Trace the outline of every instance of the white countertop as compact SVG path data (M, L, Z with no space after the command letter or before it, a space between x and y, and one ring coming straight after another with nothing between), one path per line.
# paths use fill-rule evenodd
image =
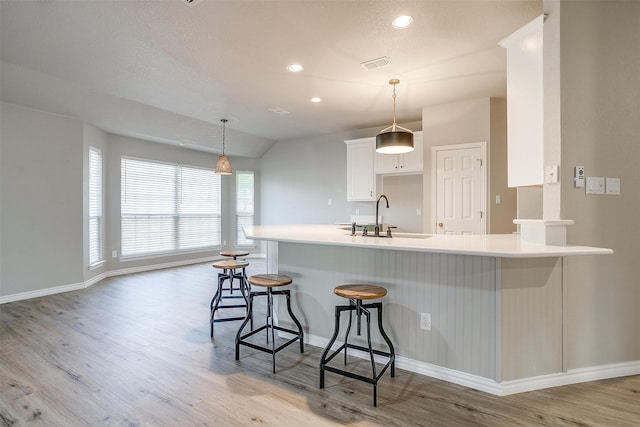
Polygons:
M567 256L613 254L613 249L573 245L559 246L522 242L519 235L515 234L454 236L448 235L433 235L406 233L394 233L394 238L388 238L369 236L362 237L360 232L355 236L351 236L350 231L336 225L297 224L299 225L268 225L245 227L244 231L248 238L258 240L358 247L397 250L444 253L511 258L529 258Z

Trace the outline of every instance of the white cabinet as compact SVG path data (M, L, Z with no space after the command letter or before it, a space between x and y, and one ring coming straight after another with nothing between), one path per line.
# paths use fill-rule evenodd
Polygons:
M402 154L387 154L375 153L375 174L394 174L411 173L415 174L423 172L423 148L422 131L414 132L414 150L408 153Z
M376 184L374 168L375 137L344 141L347 145L347 201L376 201Z
M507 49L507 126L508 142L507 146L508 186L513 187L536 185L543 184L543 78L542 74L543 56L542 48L543 42L543 16L540 16L499 43L503 47Z

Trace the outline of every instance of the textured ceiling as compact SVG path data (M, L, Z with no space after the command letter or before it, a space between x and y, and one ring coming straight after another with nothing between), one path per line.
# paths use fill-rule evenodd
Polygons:
M506 95L505 52L496 43L543 12L541 0L405 1L263 1L223 1L205 0L193 8L181 1L4 1L0 2L0 57L2 61L0 97L4 101L81 118L109 132L217 152L221 146L220 118L229 118L227 138L228 154L259 157L272 142L390 124L392 111L390 77L402 80L397 89L398 122L421 120L421 107L463 99ZM390 24L394 16L412 14L415 23L406 30L394 30ZM359 63L384 56L391 60L390 66L368 72ZM294 75L286 70L287 63L300 62L306 69ZM323 98L321 104L310 103L311 96ZM289 114L274 114L273 108L285 109Z

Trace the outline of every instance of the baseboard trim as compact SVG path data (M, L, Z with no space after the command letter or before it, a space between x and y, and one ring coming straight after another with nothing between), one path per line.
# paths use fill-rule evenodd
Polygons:
M499 383L487 378L431 364L400 356L396 356L396 366L401 369L467 387L499 396L504 396L531 391L567 385L640 374L640 361L625 362L575 369L565 372L527 378ZM308 344L322 348L327 345L329 339L308 334L304 336ZM366 354L354 351L353 356L365 358ZM333 345L334 349L339 345Z
M35 298L61 293L79 290L86 288L84 281L83 283L70 284L48 288L31 291L23 292L0 297L0 304L8 303L23 300Z
M35 298L45 296L84 289L94 285L105 279L105 278L148 271L157 270L176 267L209 262L220 259L220 255L200 258L169 262L157 264L134 267L109 271L101 273L81 283L71 284L18 293L4 296L0 296L0 304ZM258 256L246 258L264 258Z

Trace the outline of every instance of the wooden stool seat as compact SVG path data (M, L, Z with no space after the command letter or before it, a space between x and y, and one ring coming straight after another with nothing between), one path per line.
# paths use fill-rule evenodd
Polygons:
M249 255L249 251L243 250L224 250L226 251L221 251L220 254L221 256L230 257L234 258L247 256Z
M213 265L214 268L226 270L229 269L233 269L246 268L249 264L249 262L245 260L227 259L223 259L214 262Z
M387 294L387 290L383 287L374 285L364 284L348 284L338 286L334 289L334 293L339 296L350 299L354 299L365 300L382 298Z
M260 274L251 276L248 280L250 284L258 286L270 288L284 286L288 285L292 283L292 278L288 276L284 275L274 274Z

